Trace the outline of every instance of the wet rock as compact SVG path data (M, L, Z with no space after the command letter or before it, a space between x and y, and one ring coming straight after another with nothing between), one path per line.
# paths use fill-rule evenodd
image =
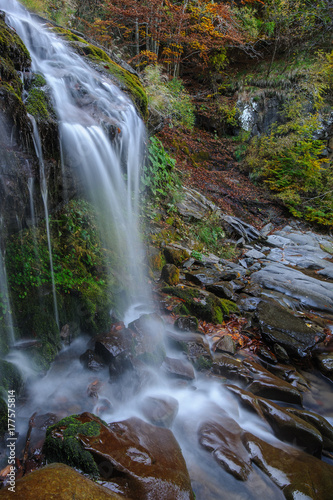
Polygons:
M132 368L131 356L132 336L131 330L124 328L118 330L114 329L106 334L102 334L96 337L95 346L95 353L109 366L110 376L119 376L128 370Z
M188 250L180 246L176 245L170 246L172 245L168 245L163 249L165 258L166 259L168 263L174 264L175 266L179 266L190 257L190 254Z
M196 317L192 316L181 316L175 320L174 326L179 330L187 332L189 331L193 331L193 332L197 331L198 327L198 321Z
M164 500L174 499L179 500L194 499L185 462L178 444L171 430L148 424L137 418L133 418L120 422L113 423L108 426L100 423L99 419L93 415L86 413L74 417L79 420L81 424L91 426L98 422L100 430L98 435L77 434L77 440L86 452L93 456L100 475L116 484L121 488L125 485L129 497L138 500L145 500L149 498L158 498ZM57 429L56 439L61 440L65 430L63 425Z
M113 329L109 332L105 334L98 335L95 339L95 352L103 359L106 364L108 364L115 358L121 355L130 353L131 344L131 340L132 334L131 330L124 328L120 329Z
M248 453L242 443L241 439L242 429L237 423L224 412L220 410L219 414L200 425L198 432L199 443L206 449L211 452L215 459L224 469L235 477L240 480L246 480L251 471L251 466Z
M232 335L224 335L221 339L216 345L216 350L217 350L231 354L235 354L236 350L236 346L235 342L231 336Z
M161 367L164 372L169 376L183 379L188 380L194 380L195 376L194 370L192 365L186 361L179 359L166 357L163 362Z
M322 448L323 440L321 435L316 428L295 415L292 415L283 408L267 399L256 396L250 392L229 384L225 386L240 398L241 402L245 407L254 411L262 418L267 421L278 438L292 443L296 442L300 447L304 448L307 452L320 456Z
M244 360L243 365L251 371L258 378L251 383L246 389L255 395L264 397L275 400L302 405L302 396L299 390L289 383L274 375L257 363L250 360Z
M61 329L60 333L60 337L62 341L63 342L68 345L69 345L71 341L71 337L70 328L69 324L65 324Z
M292 443L297 442L295 443L309 453L320 457L323 443L323 439L319 431L315 427L304 420L288 412L280 407L276 404L263 398L258 398L257 400L266 420L270 425L276 435L279 439L288 441Z
M333 313L333 283L325 282L306 275L299 271L286 266L280 263L276 263L268 265L259 271L252 274L251 279L254 283L259 283L266 288L271 290L275 290L297 299L303 306L316 309L321 311Z
M287 500L306 500L311 499L330 500L332 496L333 480L333 467L330 465L308 454L294 448L289 447L282 449L275 447L265 442L259 438L249 433L244 433L242 439L245 446L250 453L251 461L264 471L270 479L281 488Z
M152 397L150 396L145 398L141 406L142 411L144 416L153 424L162 427L171 427L172 424L178 412L179 405L177 400L170 396L156 397Z
M289 360L289 356L285 348L278 344L274 344L273 346L274 352L279 361L284 362L288 362Z
M332 379L333 379L333 353L323 353L315 356L316 361L319 369L323 374Z
M85 353L80 356L80 361L83 365L86 368L92 371L99 371L105 368L105 364L103 358L100 356L95 352L90 349L88 349Z
M206 285L206 290L214 294L218 297L231 300L235 300L235 296L234 289L233 285L230 282L226 281L222 281Z
M240 293L238 300L237 299L237 304L239 307L241 311L245 311L250 312L256 311L258 305L261 300L261 298L257 297L252 297L248 296L244 293L242 293L241 295Z
M263 337L267 341L273 344L277 343L283 347L289 354L304 358L317 343L324 339L325 335L320 330L306 324L302 319L297 317L274 301L262 301L258 306L258 318Z
M177 285L179 282L180 273L178 268L173 264L167 264L163 266L161 274L161 280L165 282L167 284L173 286L173 285Z
M333 428L331 424L323 417L314 412L307 410L302 410L294 408L286 408L286 411L304 420L313 426L319 431L322 436L323 440L323 449L333 452Z
M185 272L185 278L189 281L193 282L195 285L202 286L210 285L218 281L221 275L221 270L217 269L209 268L202 268L202 269L189 272Z
M154 366L160 366L165 356L164 335L165 327L162 318L156 314L145 314L128 325L129 328L132 332L132 339L131 343L132 355L133 356L146 364Z
M241 361L233 357L226 354L222 354L213 357L215 362L212 364L213 373L226 377L232 380L239 380L244 382L249 383L253 378L249 370L243 365Z
M227 316L231 313L235 313L239 312L238 308L236 304L226 299L221 299L209 292L197 288L181 285L183 286L167 287L163 287L161 292L177 297L181 299L181 304L178 305L176 311L182 314L190 313L203 320L220 324L223 320L224 315Z
M6 489L0 491L0 498L11 500L12 499L23 500L32 500L45 498L50 499L55 498L65 500L71 500L75 498L82 500L89 500L93 499L104 500L126 500L126 497L118 494L104 487L99 485L83 476L67 465L59 463L54 463L31 473L21 479L17 480L15 486L15 491L10 491Z
M276 375L302 391L306 389L310 389L309 385L307 381L304 376L299 373L296 368L289 364L285 364L277 363L276 360L272 362L267 358L264 360L262 360L263 365L272 373Z

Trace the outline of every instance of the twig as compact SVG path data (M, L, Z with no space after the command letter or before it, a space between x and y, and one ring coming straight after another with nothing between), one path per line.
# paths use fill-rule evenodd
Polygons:
M26 440L23 457L22 464L22 468L25 473L25 465L27 461L28 457L29 448L32 429L34 426L34 420L37 413L36 411L31 417L29 421L29 425L27 433Z

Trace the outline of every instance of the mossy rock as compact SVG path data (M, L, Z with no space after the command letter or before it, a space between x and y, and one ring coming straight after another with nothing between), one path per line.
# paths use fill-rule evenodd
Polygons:
M54 463L45 467L38 469L16 481L15 490L1 489L0 496L3 500L23 500L48 499L71 500L75 499L80 500L127 500L123 495L119 495L85 477L65 464Z
M0 396L0 438L1 440L6 432L7 432L8 428L8 409L7 404L4 399L3 400Z
M76 467L95 478L100 476L98 467L91 453L85 449L79 440L79 436L98 436L100 433L101 425L104 425L102 421L95 416L93 420L82 422L81 416L77 415L66 417L47 429L45 441L43 447L43 453L45 453L46 458L49 463L56 462L64 463L73 467Z
M0 387L4 390L6 395L8 390L14 390L17 396L19 394L23 386L23 380L20 372L17 367L13 364L9 362L4 360L0 360Z
M165 264L163 268L162 269L161 275L161 279L166 283L170 285L176 285L179 283L180 273L179 269L173 264Z
M15 31L7 26L4 20L4 14L0 13L0 72L1 76L0 87L0 107L11 123L18 126L18 129L24 131L23 138L28 135L26 112L21 97L23 88L21 79L18 72L30 67L31 63L30 55L27 49Z
M184 315L191 314L203 320L219 324L223 322L224 316L228 316L232 313L240 313L237 305L231 301L218 298L214 294L194 288L182 286L168 286L161 288L163 292L177 297L182 299L183 303L179 305L179 309L177 312Z
M148 119L148 98L139 78L134 72L132 73L113 61L104 50L88 42L83 38L68 30L57 27L58 28L53 28L56 33L69 41L72 48L78 53L83 56L85 56L98 65L103 72L107 72L111 78L116 79L117 83L126 91L130 94L137 108L144 119Z

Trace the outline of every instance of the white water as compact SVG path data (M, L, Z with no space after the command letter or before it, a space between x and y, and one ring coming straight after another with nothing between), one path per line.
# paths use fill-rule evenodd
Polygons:
M115 248L121 257L116 271L126 282L126 288L131 290L132 302L144 302L148 295L142 274L143 251L138 237L137 226L137 218L140 169L144 153L145 128L132 102L109 80L86 64L82 58L69 49L67 45L38 21L29 15L22 6L13 0L0 0L0 9L6 12L6 21L15 29L26 45L32 58L32 71L43 74L52 92L53 105L58 116L62 170L69 167L82 180L90 199L101 214L101 234L106 248ZM47 179L41 171L42 193L45 207L47 208ZM35 143L37 135L34 130ZM67 198L66 191L63 199Z
M49 219L48 202L48 190L47 183L45 175L45 167L44 162L41 142L38 129L37 124L33 116L29 115L30 120L32 124L33 130L33 141L37 157L38 157L40 170L40 180L41 194L43 202L46 228L50 267L51 278L52 284L52 289L54 309L55 321L59 329L59 317L56 293L56 287L55 282L53 261L52 248L50 229Z

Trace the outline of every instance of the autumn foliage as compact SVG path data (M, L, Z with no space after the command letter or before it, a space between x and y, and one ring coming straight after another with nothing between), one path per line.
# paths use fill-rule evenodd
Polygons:
M185 0L181 3L173 3L168 0L152 0L148 1L128 0L114 0L105 2L103 19L98 19L90 25L95 37L101 42L110 46L113 44L126 46L132 61L138 66L156 62L162 63L173 76L178 76L181 65L188 64L204 67L208 67L211 55L218 55L226 45L236 45L242 43L242 37L229 5L205 0L199 0L195 3Z

